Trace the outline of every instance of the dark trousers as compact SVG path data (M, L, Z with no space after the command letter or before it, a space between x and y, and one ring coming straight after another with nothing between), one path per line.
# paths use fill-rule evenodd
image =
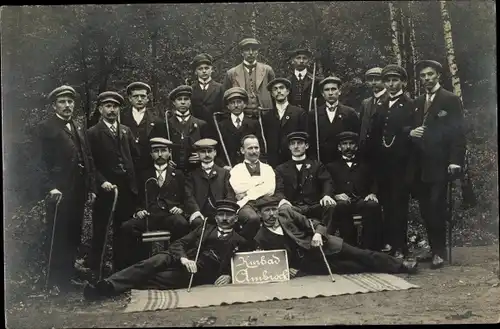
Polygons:
M49 256L53 229L55 229L51 258L49 284L57 284L69 282L70 277L75 273L74 264L81 238L85 202L87 198L87 193L83 176L79 176L74 179L74 184L71 185L71 189L65 190L61 189L63 197L59 203L57 217L54 224L54 215L56 202L51 202L46 204L46 216L48 228L45 236L44 251L48 262Z
M391 170L386 170L378 175L379 196L383 211L383 225L384 243L390 244L394 250L399 250L405 254L408 252L407 243L408 220L410 187L405 181L403 172L392 165ZM406 168L402 165L402 169Z
M170 231L170 242L173 242L189 233L189 226L188 222L183 215L174 215L167 212L166 213L156 214L152 214L149 219L130 219L122 224L120 232L122 239L127 243L124 247L126 258L123 259L125 268L135 263L148 258L151 250L151 242L142 243L142 235L146 230L146 222L148 225L148 231L165 230ZM165 243L165 248L169 247Z
M445 259L446 259L446 229L447 207L447 198L446 194L447 190L447 181L442 181L440 182L431 182L429 183L419 182L417 188L417 198L419 202L420 211L426 228L430 247L433 254L436 254Z
M353 200L349 203L342 201L337 201L334 213L334 221L329 228L329 233L333 234L334 230L338 227L340 232L340 236L344 239L344 241L352 245L357 245L357 234L354 225L353 215L357 214L362 216L362 223L363 227L361 241L363 248L374 250L380 250L381 246L381 215L380 206L378 203L371 201L366 202L363 198L357 200Z
M301 208L301 213L308 218L313 218L318 220L322 222L322 223L325 227L329 227L333 218L334 212L335 207L309 207L299 203L298 206L300 210Z
M127 177L123 177L110 182L118 186L118 197L112 221L112 235L113 264L114 270L118 270L124 268L125 264L125 260L128 256L125 250L128 241L124 241L120 232L121 225L132 216L135 209L137 197L129 188ZM92 238L90 260L90 266L92 270L98 272L105 240L106 229L111 211L114 197L114 191L106 192L99 186L99 191L93 207L92 222L93 226L92 233ZM112 238L108 235L108 241Z
M252 200L246 204L239 210L238 215L238 221L239 225L236 225L235 230L244 238L248 241L252 241L257 233L260 227L260 217L252 205Z

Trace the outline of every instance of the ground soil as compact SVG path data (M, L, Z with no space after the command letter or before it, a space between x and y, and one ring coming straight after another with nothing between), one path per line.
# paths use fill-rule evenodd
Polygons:
M7 328L51 328L118 327L201 326L204 318L210 317L215 323L207 326L291 325L360 324L494 323L500 322L499 249L497 245L478 247L454 247L453 258L453 265L436 270L429 269L428 263L420 263L421 270L419 274L411 276L400 275L421 288L404 291L395 291L294 300L274 301L201 308L184 309L124 314L122 310L127 302L126 296L110 301L89 303L82 300L81 293L74 293L67 296L60 296L47 299L31 297L21 304L9 305L6 312Z

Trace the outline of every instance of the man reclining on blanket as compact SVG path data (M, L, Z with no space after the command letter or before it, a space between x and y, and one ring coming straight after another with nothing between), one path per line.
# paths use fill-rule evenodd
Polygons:
M394 273L417 273L417 262L398 259L384 253L357 248L346 243L340 238L326 233L326 228L317 219L308 219L289 205L285 204L278 208L279 199L274 196L267 196L260 199L254 206L259 209L263 224L254 239L257 248L264 250L283 249L287 251L291 277L296 277L298 270L312 274L329 274L318 246L322 247L332 271L339 274L369 272ZM314 226L313 230L310 223Z
M137 263L112 275L106 279L98 282L94 285L89 284L84 287L84 295L85 299L93 300L117 295L131 289L175 289L188 287L191 273L195 273L192 285L210 284L221 285L230 283L231 279L230 272L230 261L236 251L249 251L250 243L232 230L237 218L236 212L239 207L235 202L228 200L218 200L216 204L216 211L215 220L217 225L206 224L199 256L197 262L194 261L202 233L203 225L198 226L195 230L173 243L168 250Z

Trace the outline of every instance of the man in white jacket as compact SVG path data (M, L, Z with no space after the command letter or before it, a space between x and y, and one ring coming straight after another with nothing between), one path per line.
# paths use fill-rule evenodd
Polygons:
M244 162L236 165L230 172L230 177L229 182L236 195L237 203L240 207L238 214L241 230L239 234L248 240L251 241L259 229L260 225L260 217L253 206L256 200L264 196L270 196L274 194L275 188L275 173L272 167L259 161L260 153L260 148L258 138L254 135L247 135L242 138L242 142L241 152L244 156Z

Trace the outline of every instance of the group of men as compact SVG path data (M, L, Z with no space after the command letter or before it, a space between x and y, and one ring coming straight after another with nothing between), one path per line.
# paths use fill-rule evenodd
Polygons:
M432 268L441 267L446 259L445 244L446 187L450 175L456 175L462 167L465 148L461 99L439 86L442 64L431 60L419 61L416 69L427 93L413 100L405 95L406 71L397 65L369 69L364 76L374 95L363 101L360 112L338 102L343 81L335 76L313 80L308 68L313 53L306 49L297 49L290 58L295 72L288 78L276 78L271 66L256 61L261 43L249 37L239 42L244 62L227 71L223 85L212 79L212 57L205 53L193 58L192 67L198 79L192 86L182 85L169 92L173 109L163 118L146 107L152 94L150 86L142 82L133 82L126 88L130 107L124 108L125 97L111 90L97 95L99 121L87 130L73 119L76 91L70 86L59 86L48 95L56 114L40 124L36 140L44 173L42 187L49 196L47 215L50 227L56 227L49 245L52 250L51 281L64 288L71 276L76 250L80 242L84 205L88 198L92 203L92 245L87 264L95 274L100 271L107 226L112 215L113 276L86 287L86 296L109 296L140 285L167 288L186 286L189 273L196 273L195 283L229 283L228 260L236 250L283 249L288 250L291 273L326 270L318 249L322 246L332 269L338 273L363 271L414 272L416 261L407 258L407 218L410 193L418 199L432 250ZM150 257L150 246L140 238L149 230L164 230L171 233L167 251ZM361 244L357 246L353 215L361 218L363 225ZM201 253L196 263L193 258L201 241Z

